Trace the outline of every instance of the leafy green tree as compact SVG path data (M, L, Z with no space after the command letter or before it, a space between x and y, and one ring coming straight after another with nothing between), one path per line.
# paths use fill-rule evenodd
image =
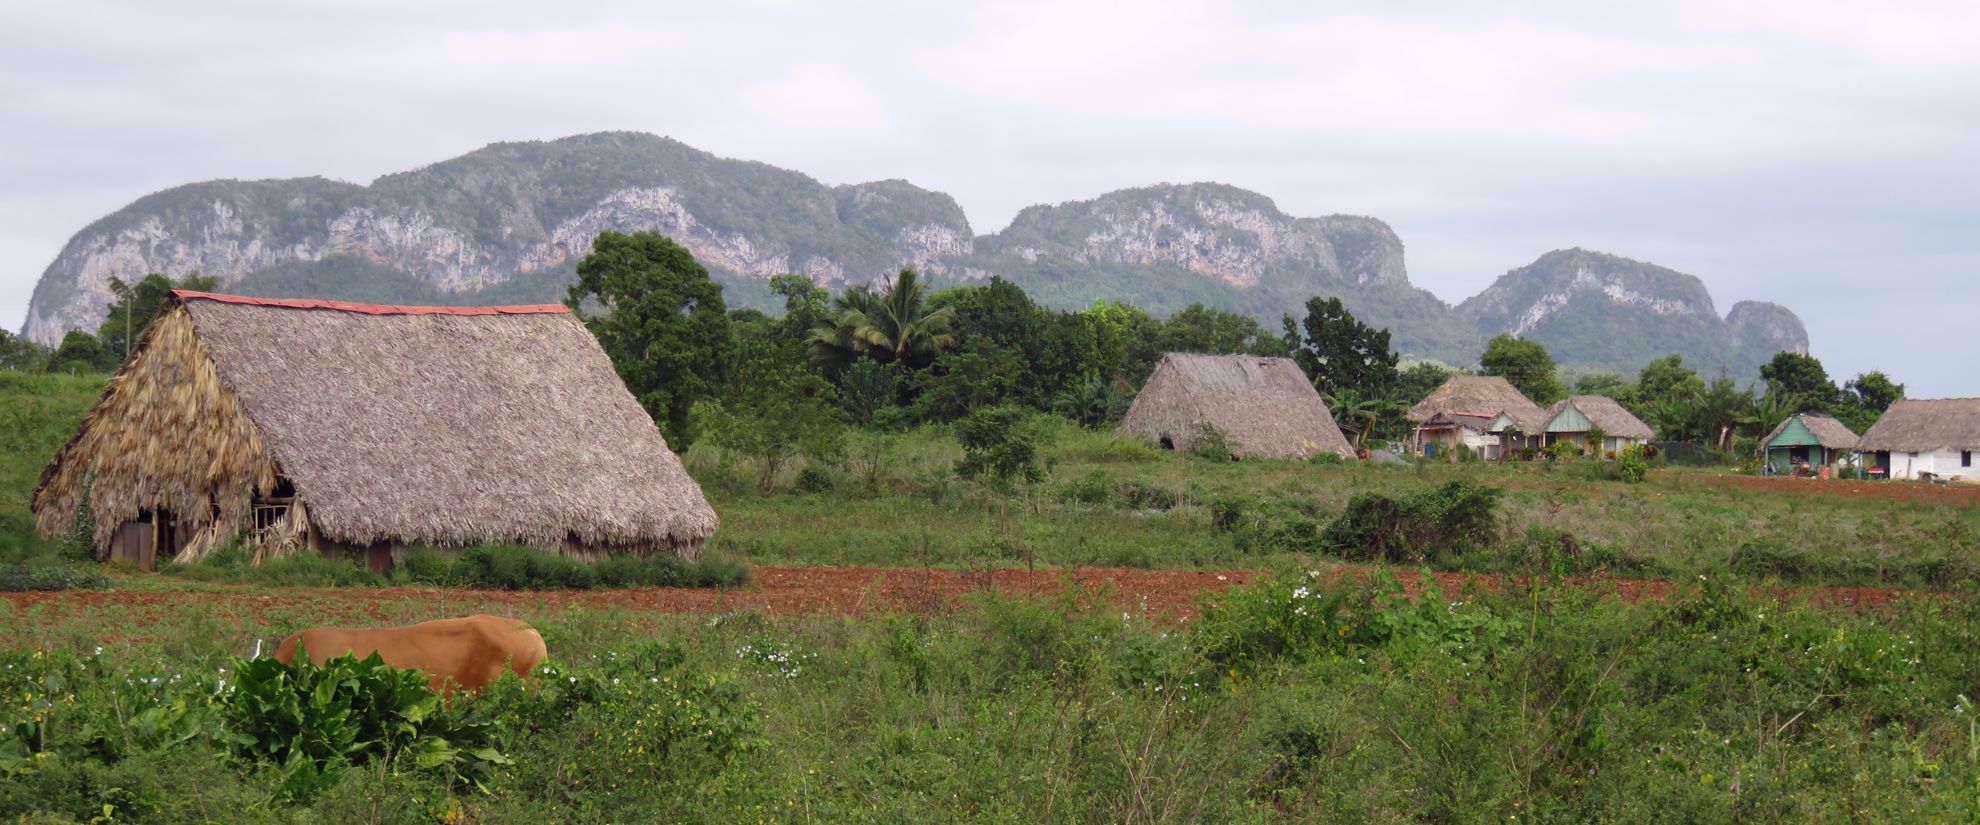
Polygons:
M684 453L694 439L691 412L696 402L715 393L727 375L734 344L721 288L686 249L660 234L605 232L598 236L591 253L577 265L578 281L568 289L565 303L584 320L611 359L628 388L660 426L673 449ZM599 311L587 314L586 306L594 306Z
M1390 333L1387 329L1377 330L1357 320L1338 298L1314 297L1306 303L1306 318L1296 323L1290 314L1283 318L1284 340L1293 357L1324 396L1349 389L1366 396L1386 396L1396 382L1398 357L1390 348Z
M1755 398L1751 407L1752 431L1763 434L1772 430L1794 414L1807 411L1807 402L1805 398L1784 392L1780 384L1771 384L1768 392Z
M1375 396L1363 395L1352 389L1344 389L1326 398L1330 411L1339 425L1354 432L1354 447L1361 448L1371 433L1382 432L1384 420L1405 410L1396 400Z
M1795 412L1828 412L1836 403L1838 392L1820 361L1812 356L1786 351L1778 353L1759 370L1762 380L1778 390L1769 392L1794 400Z
M1159 325L1156 335L1159 352L1187 352L1213 354L1252 354L1270 356L1289 356L1290 352L1284 338L1270 334L1251 316L1193 303Z
M1454 371L1435 362L1417 362L1400 371L1397 382L1390 396L1396 401L1406 407L1419 403L1447 381Z
M1060 373L1091 357L1086 347L1086 327L1070 314L1051 313L1037 306L1020 286L997 277L987 283L948 290L931 297L931 305L951 312L959 347L945 352L932 369L937 373L979 373L984 359L997 363L996 377L1010 402L1036 406L1048 399L1042 388L1072 377ZM976 354L979 365L963 369L940 363L965 352Z
M840 412L832 400L832 385L805 367L796 342L747 341L737 348L737 368L749 380L733 382L719 402L703 401L696 414L709 440L721 447L757 459L760 471L758 487L761 492L770 493L780 472L801 456L815 461L833 458L842 452L845 432Z
M48 360L46 368L47 372L68 373L101 373L115 371L122 361L96 337L80 330L72 330L66 333L61 343Z
M1864 409L1882 412L1897 400L1905 398L1905 385L1893 382L1886 374L1879 370L1860 374L1846 382L1844 389L1849 395L1851 403Z
M900 363L885 364L869 359L863 359L844 370L838 377L838 397L841 405L854 422L862 426L870 426L875 423L882 411L896 404L899 396L901 367Z
M1539 343L1502 334L1492 338L1480 360L1484 375L1503 377L1530 400L1539 405L1548 405L1564 397L1566 393L1556 376L1556 365L1546 349Z
M865 286L849 287L838 300L839 317L813 326L811 341L811 358L816 364L845 365L860 357L870 357L888 364L898 360L918 369L932 362L940 350L954 346L957 340L952 329L953 312L949 307L931 308L927 303L927 289L913 270L904 268L891 282L877 291Z
M1573 383L1573 392L1577 395L1598 395L1620 400L1633 393L1634 387L1620 375L1608 372L1590 372L1578 376Z
M1010 403L1017 396L1027 377L1026 365L1018 353L979 339L972 339L958 351L944 354L932 368L916 373L915 387L917 396L914 403L917 416L920 420L950 421L998 404Z
M211 292L218 282L213 278L190 274L176 280L164 275L155 273L147 275L134 285L112 278L109 287L113 297L104 322L99 327L97 336L112 355L120 362L128 356L130 345L143 331L175 289Z
M1905 396L1905 386L1894 382L1880 370L1860 374L1845 383L1840 401L1835 411L1839 418L1854 431L1862 433L1875 423L1893 402Z
M1647 404L1656 403L1663 400L1688 400L1695 399L1706 391L1705 381L1693 370L1684 366L1680 355L1672 354L1648 362L1639 373L1636 396Z
M964 451L964 457L956 466L957 474L967 480L985 479L997 490L1008 492L1016 486L1040 482L1045 477L1038 453L1041 436L1034 421L1035 412L1015 405L1001 405L977 411L956 422L955 431Z
M50 353L31 342L0 328L0 369L23 370L41 370L47 365Z
M1119 421L1132 399L1117 383L1102 378L1098 372L1091 372L1060 393L1054 401L1053 411L1089 429L1095 429Z
M802 275L786 274L773 276L770 280L770 287L773 293L784 300L784 314L773 327L772 334L781 340L792 341L807 341L813 328L833 320L830 290L818 286L809 278Z
M1696 400L1694 418L1703 435L1716 448L1723 451L1731 451L1735 437L1743 432L1750 432L1759 420L1754 413L1756 399L1751 389L1740 389L1727 375L1723 374L1713 380Z

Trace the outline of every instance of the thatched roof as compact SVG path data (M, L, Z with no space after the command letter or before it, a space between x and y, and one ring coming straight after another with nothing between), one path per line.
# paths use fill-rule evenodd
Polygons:
M1947 399L1902 399L1895 401L1859 439L1855 449L1865 452L1922 452L1943 449L1980 450L1980 398L1951 398Z
M1816 437L1818 444L1824 448L1840 450L1854 450L1860 440L1858 435L1846 425L1831 416L1813 413L1798 413L1784 420L1760 442L1763 447L1781 436L1791 422L1799 419L1807 430Z
M216 380L197 390L236 403L251 425L240 440L256 448L241 461L263 460L291 482L318 532L329 540L360 545L389 542L453 545L512 540L552 548L571 543L641 552L664 547L692 555L718 524L716 514L582 322L559 305L482 308L381 307L322 301L280 301L178 292L139 346L154 347L158 328L191 339L178 355ZM35 501L45 530L64 522L85 469L96 476L93 500L108 486L183 487L180 467L196 460L198 419L164 421L144 434L152 465L104 477L118 447L93 441L91 431L123 428L158 405L132 394L154 377L132 368L149 358L141 351L119 373L78 434L51 465ZM239 482L195 496L212 498L224 521L238 513L250 489L267 487L273 473L217 472ZM98 507L98 523L135 517L135 510ZM185 389L170 385L143 390L170 399ZM160 501L178 514L205 509ZM136 506L151 506L152 492L135 494Z
M1536 431L1545 418L1541 416L1542 411L1502 377L1490 376L1454 375L1409 411L1405 418L1416 424L1423 424L1440 413L1452 413L1492 418L1504 412L1524 426L1533 426Z
M1610 397L1595 395L1580 395L1564 399L1550 406L1546 412L1547 427L1551 427L1553 420L1570 406L1609 436L1647 440L1655 437L1653 429Z
M1350 457L1354 454L1319 394L1296 364L1289 359L1242 355L1213 355L1170 353L1161 360L1124 417L1120 430L1152 440L1167 439L1177 450L1186 450L1194 443L1203 422L1222 432L1234 455L1270 458L1304 458L1326 451Z

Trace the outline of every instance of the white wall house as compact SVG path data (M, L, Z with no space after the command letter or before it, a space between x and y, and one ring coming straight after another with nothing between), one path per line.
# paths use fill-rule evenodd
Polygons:
M1902 399L1894 403L1859 440L1857 447L1863 466L1872 472L1882 469L1895 479L1951 479L1980 484L1980 398L1956 398L1952 399Z

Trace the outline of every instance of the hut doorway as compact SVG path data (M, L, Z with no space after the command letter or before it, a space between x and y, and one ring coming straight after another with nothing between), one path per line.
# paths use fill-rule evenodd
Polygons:
M140 510L138 517L121 525L113 536L106 560L124 562L144 571L156 571L159 555L169 560L178 556L191 540L193 530L182 524L167 510Z
M1173 451L1175 448L1174 442L1171 436L1164 435L1159 438L1159 444L1162 449Z

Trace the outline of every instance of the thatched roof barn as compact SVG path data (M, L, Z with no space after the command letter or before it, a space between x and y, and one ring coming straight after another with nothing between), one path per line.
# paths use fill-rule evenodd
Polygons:
M1598 428L1608 436L1636 442L1648 441L1655 436L1652 428L1613 399L1605 396L1593 395L1577 395L1560 401L1550 406L1546 412L1548 433L1588 433L1591 428Z
M1980 480L1975 471L1975 453L1980 451L1980 398L1950 398L1946 399L1901 399L1893 403L1861 437L1856 446L1858 453L1875 454L1874 468L1883 468L1892 478L1959 477L1964 480Z
M1355 453L1336 424L1324 401L1297 365L1289 359L1242 355L1214 355L1171 353L1163 357L1125 415L1120 431L1154 441L1174 450L1188 450L1195 444L1204 423L1222 433L1232 453L1239 456L1299 460L1325 451L1351 458Z
M576 555L673 553L693 559L718 523L717 516L584 325L561 305L460 308L374 306L327 301L258 299L180 291L160 310L79 430L48 465L31 503L42 532L68 531L83 506L93 518L96 551L150 566L151 553L195 559L238 533L248 533L263 556L309 547L326 552L357 549L378 568L408 545L458 546L488 542L519 542Z
M1502 377L1490 376L1454 375L1408 412L1405 418L1416 424L1423 424L1440 413L1455 413L1490 418L1501 413L1509 413L1518 421L1540 420L1541 408L1527 398Z

